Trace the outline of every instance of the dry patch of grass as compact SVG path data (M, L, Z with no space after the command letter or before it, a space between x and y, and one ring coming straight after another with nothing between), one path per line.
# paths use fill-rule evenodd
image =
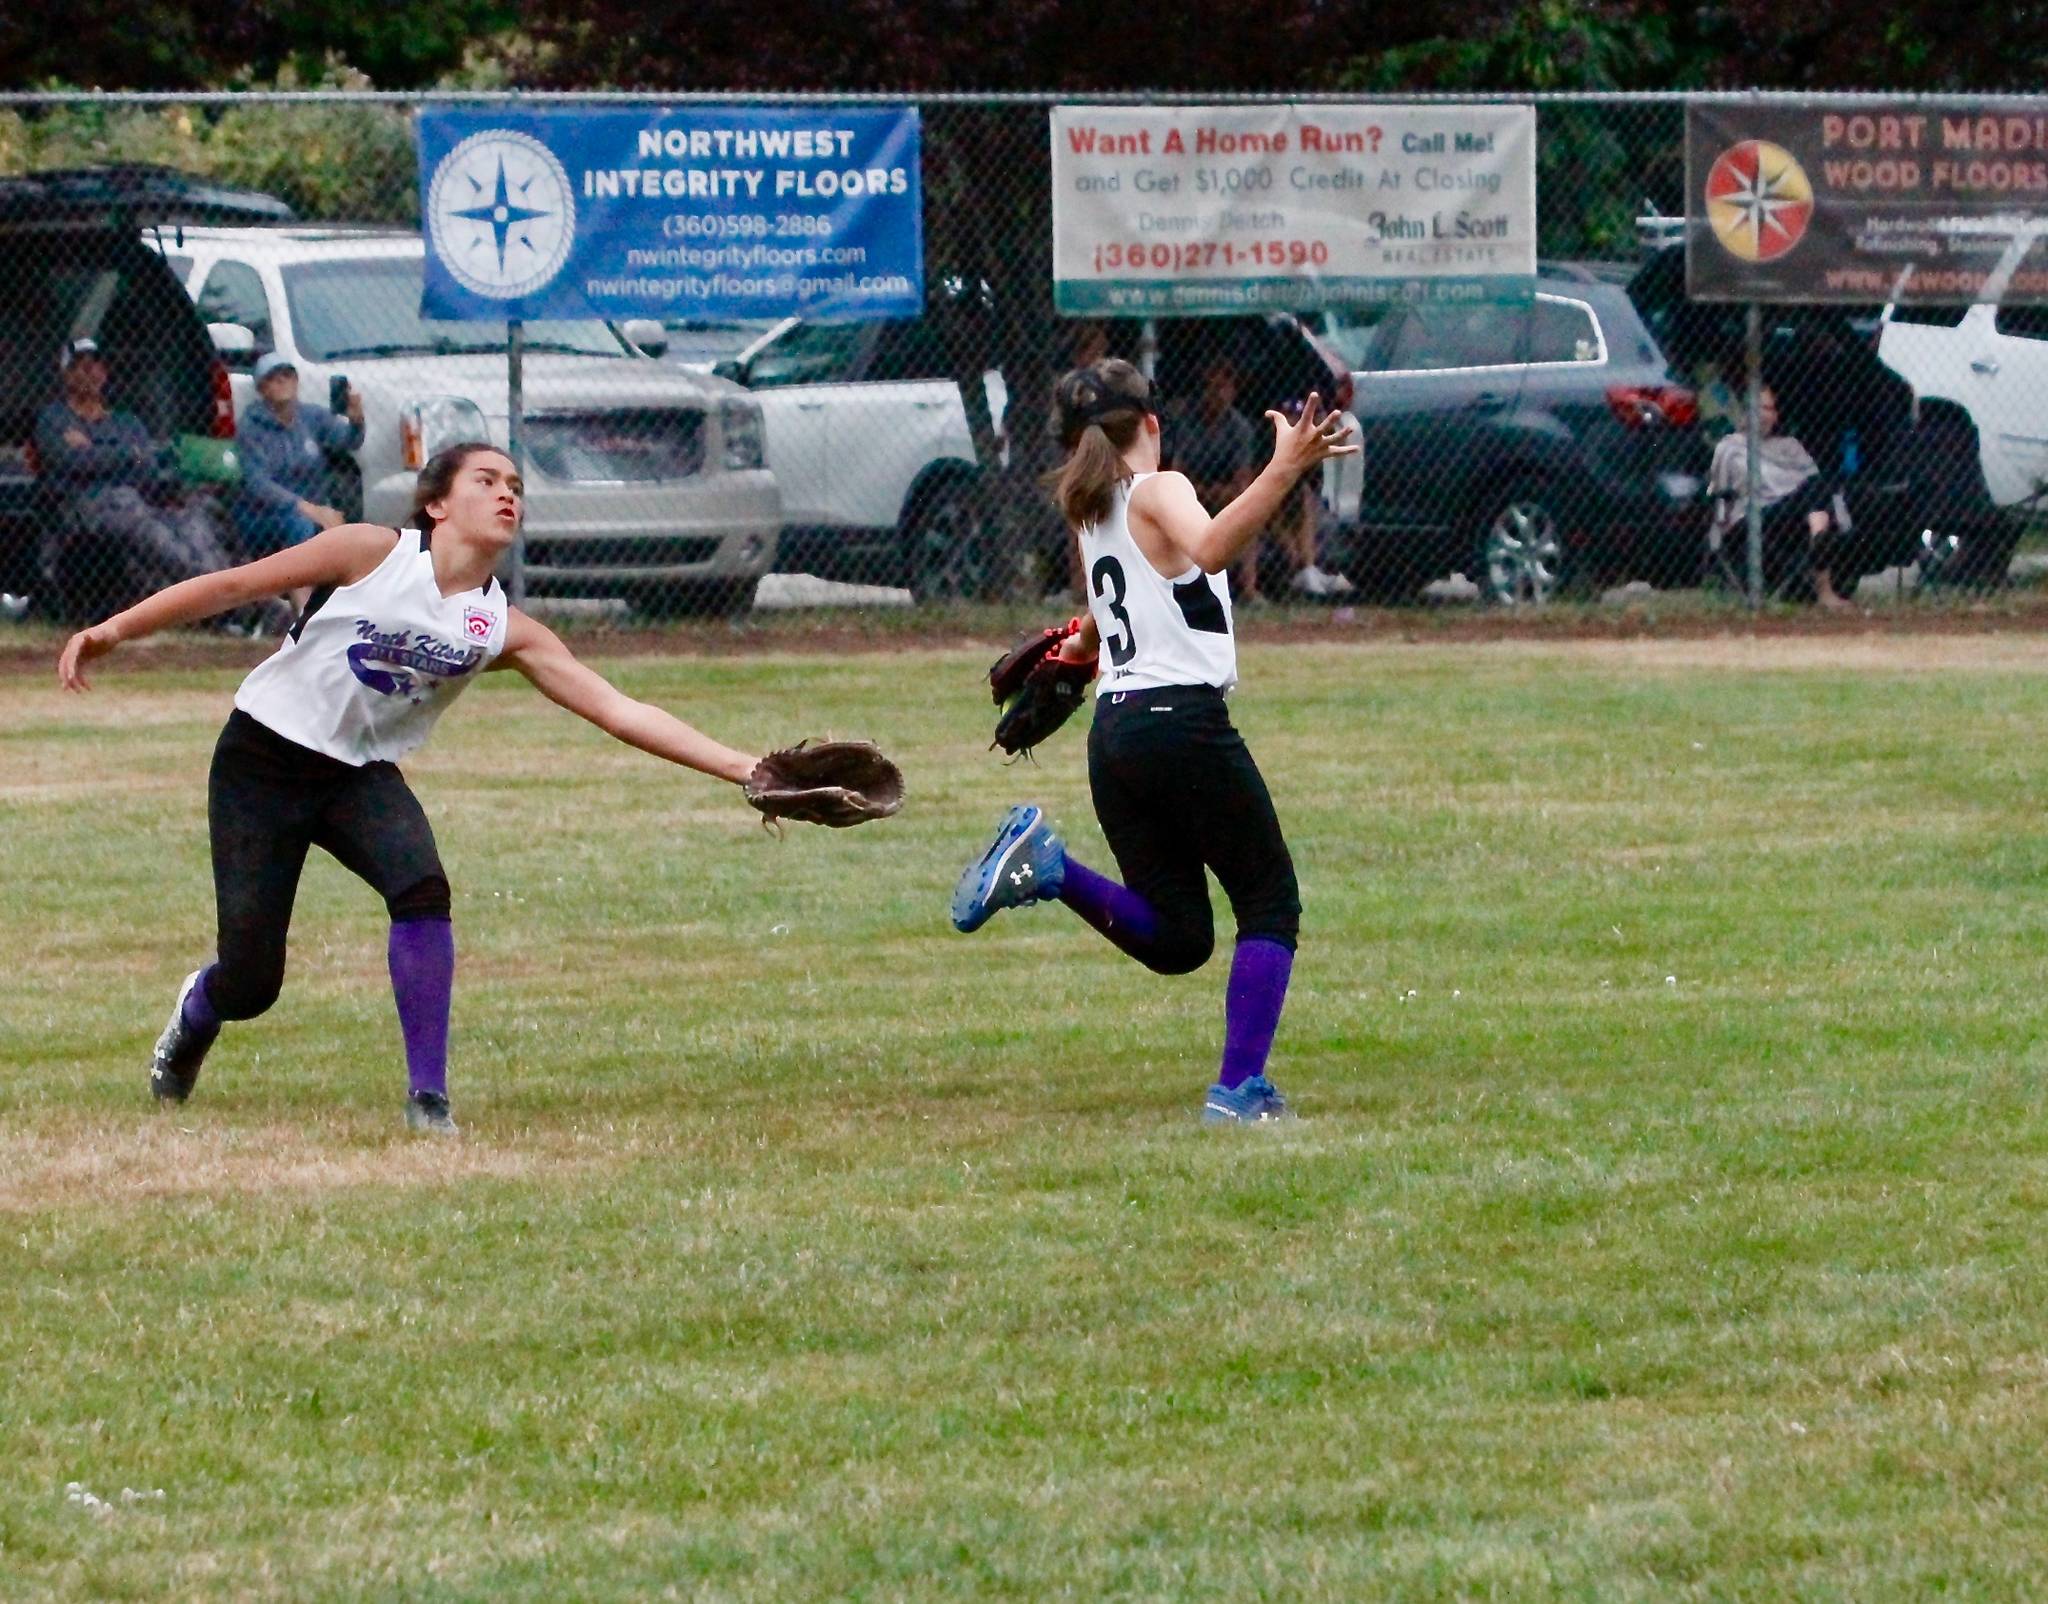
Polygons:
M217 1125L202 1107L188 1113L139 1111L135 1119L75 1123L60 1130L0 1126L0 1212L22 1214L78 1208L116 1208L157 1198L252 1198L277 1193L316 1194L361 1187L396 1188L455 1185L479 1179L520 1179L630 1156L614 1146L585 1145L554 1135L429 1140L396 1130L391 1115L373 1126L367 1120Z

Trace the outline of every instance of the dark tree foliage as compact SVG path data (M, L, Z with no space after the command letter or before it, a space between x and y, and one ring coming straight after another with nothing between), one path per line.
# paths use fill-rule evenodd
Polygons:
M1456 0L1429 6L1278 0L1267 6L1200 0L1150 11L1065 0L871 0L768 6L753 0L709 0L689 6L609 0L448 0L310 6L283 0L76 0L68 6L0 5L0 89L52 83L120 89L216 89L337 58L386 89L431 85L456 67L468 47L519 32L548 47L524 72L534 86L671 89L1090 90L1261 90L1371 84L1383 88L1647 88L1724 87L2038 90L2048 66L2048 5L1904 0L1882 7L1818 0L1793 8L1758 0L1667 6L1660 0Z
M1362 54L1351 70L1358 80L1390 88L1902 90L1920 92L2040 91L2048 62L2048 6L1906 0L1874 7L1842 0L1812 0L1792 8L1769 0L1722 0L1695 6L1668 6L1649 0L1524 0L1469 29L1442 29L1419 47L1392 41Z
M1769 5L1762 0L1725 0L1699 12L1686 44L1707 63L1706 78L1718 86L1799 89L1870 89L2041 92L2048 63L2048 6L2033 4L1938 3L1934 0L1909 0L1877 6L1855 6L1840 0L1813 0L1794 8Z
M409 0L405 3L330 4L246 3L191 4L165 0L78 0L62 7L12 0L0 7L0 88L23 89L47 85L148 90L230 88L247 81L271 82L285 69L300 66L302 78L333 58L368 76L379 87L401 89L431 84L457 67L472 43L508 31L517 20L517 0Z
M528 0L525 29L558 52L549 79L558 85L709 89L903 90L1280 89L1327 83L1336 64L1380 41L1412 40L1490 9L1471 0L1427 10L1300 0L1247 5L1226 0L1194 0L1153 11L1139 24L1130 8L1055 0L1015 0L995 7L976 0L848 0L847 4L771 7L744 0L708 0L693 6L641 6L622 0Z

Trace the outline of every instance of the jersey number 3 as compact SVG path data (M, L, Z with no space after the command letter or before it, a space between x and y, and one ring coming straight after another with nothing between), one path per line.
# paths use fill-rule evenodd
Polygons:
M1117 633L1104 635L1103 644L1107 647L1112 666L1126 666L1136 655L1135 635L1131 619L1123 605L1127 593L1125 576L1120 563L1113 557L1105 556L1098 559L1090 572L1094 596L1104 599L1107 610L1119 627Z

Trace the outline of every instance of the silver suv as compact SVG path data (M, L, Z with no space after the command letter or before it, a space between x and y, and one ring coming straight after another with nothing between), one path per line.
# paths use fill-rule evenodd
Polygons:
M741 388L720 379L649 360L614 327L596 319L526 324L522 434L532 497L526 529L526 584L533 595L623 597L652 612L744 607L775 557L782 505L766 456L761 409ZM331 377L343 376L363 398L366 435L356 454L363 518L388 525L404 521L418 467L441 446L468 437L510 443L505 325L427 321L419 315L425 247L416 233L344 228L188 228L166 240L166 254L231 362L236 411L254 402L247 329L257 351L279 350L293 359L306 399L325 402Z

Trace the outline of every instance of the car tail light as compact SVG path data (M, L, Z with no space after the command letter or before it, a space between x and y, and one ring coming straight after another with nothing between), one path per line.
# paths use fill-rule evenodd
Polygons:
M1624 427L1631 429L1681 428L1695 426L1698 421L1697 397L1691 390L1678 386L1617 386L1608 388L1606 395L1611 410Z
M232 439L237 435L232 386L228 370L222 362L216 359L211 365L210 380L213 404L213 414L210 425L210 436L217 439Z

